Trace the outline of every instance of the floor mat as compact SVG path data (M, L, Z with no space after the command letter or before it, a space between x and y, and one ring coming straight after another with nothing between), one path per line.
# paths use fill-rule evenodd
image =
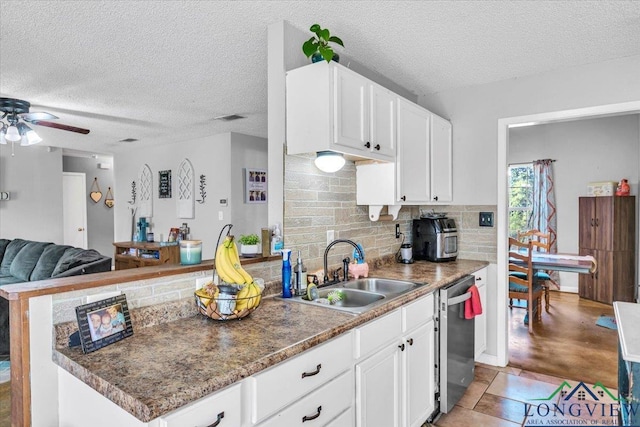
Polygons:
M10 362L8 361L0 361L0 383L2 383L6 382L10 380Z
M596 322L596 325L610 329L617 330L617 325L614 317L613 316L601 315Z

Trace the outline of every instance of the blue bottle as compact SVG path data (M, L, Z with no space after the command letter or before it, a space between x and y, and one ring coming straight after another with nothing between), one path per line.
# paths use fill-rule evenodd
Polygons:
M283 262L282 267L282 298L292 298L291 287L291 268L290 257L291 249L282 249Z

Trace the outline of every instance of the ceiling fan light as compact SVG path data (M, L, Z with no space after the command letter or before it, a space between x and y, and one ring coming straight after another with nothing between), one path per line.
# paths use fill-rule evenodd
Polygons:
M26 132L26 133L23 137L23 139L21 143L21 145L32 145L37 144L43 141L43 140L34 130L30 130ZM27 142L25 143L25 137Z
M314 162L317 168L324 172L331 173L335 172L341 169L345 165L345 160L342 154L330 151L320 151L322 152L317 152L317 156Z
M15 142L20 140L21 136L16 126L12 125L8 127L5 137L7 141Z

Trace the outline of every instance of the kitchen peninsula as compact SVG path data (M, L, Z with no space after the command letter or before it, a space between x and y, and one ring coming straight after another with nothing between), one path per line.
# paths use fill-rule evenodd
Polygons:
M92 425L100 425L101 419L117 420L133 426L170 426L173 415L212 397L229 392L239 399L224 415L226 421L232 421L235 408L242 426L263 422L260 410L253 408L248 390L256 387L256 378L269 368L281 362L289 363L295 361L295 356L305 351L312 352L328 343L340 342L355 329L377 318L388 318L387 314L427 297L442 286L485 267L487 262L459 260L448 263L418 262L412 265L390 263L371 270L370 276L425 282L429 284L357 316L310 305L293 303L276 298L264 298L261 307L249 317L240 321L218 322L196 314L190 303L178 302L171 306L184 314L177 320L135 330L134 336L90 354L83 354L79 348L67 348L65 333L70 332L62 325L57 326L58 338L52 357L65 370L59 372L60 391L77 393L60 400L60 422L71 427L92 416ZM353 356L345 359L346 372L353 372ZM340 377L340 381L353 385L353 378ZM208 414L211 423L217 420L212 408ZM278 398L284 404L288 397L296 397L288 394ZM323 415L330 413L328 404ZM83 405L77 405L78 399L83 399ZM93 393L85 384L99 392Z

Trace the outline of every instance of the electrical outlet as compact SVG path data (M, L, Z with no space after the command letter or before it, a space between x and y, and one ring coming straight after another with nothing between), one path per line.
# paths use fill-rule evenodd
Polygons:
M396 226L395 235L396 239L400 238L400 224L396 224Z
M327 230L326 239L327 237L327 245L328 245L333 241L335 240L335 230Z

